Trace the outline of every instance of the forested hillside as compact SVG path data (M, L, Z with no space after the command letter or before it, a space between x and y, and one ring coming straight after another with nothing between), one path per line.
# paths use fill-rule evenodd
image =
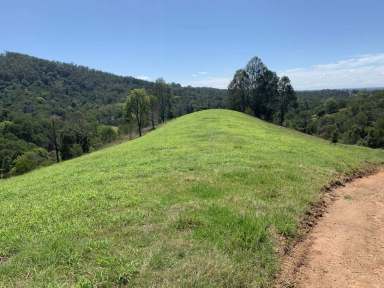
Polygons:
M9 175L22 173L41 165L49 164L56 160L54 149L58 149L59 158L68 159L88 152L116 139L121 134L126 134L132 132L133 126L125 119L124 104L129 90L136 88L145 88L151 90L156 83L141 80L130 77L122 77L81 66L44 60L17 53L8 52L0 56L0 135L0 171L1 177ZM171 106L167 118L171 118L198 110L215 107L224 107L226 91L209 88L201 88L183 87L178 84L168 84L169 92L172 97Z
M309 134L317 135L333 142L340 142L348 144L356 144L376 148L384 148L384 91L380 90L324 90L322 91L315 91L301 92L297 93L299 105L296 110L292 111L287 118L287 126Z

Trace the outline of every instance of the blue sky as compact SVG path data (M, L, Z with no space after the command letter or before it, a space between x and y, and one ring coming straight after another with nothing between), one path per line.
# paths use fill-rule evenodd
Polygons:
M159 77L186 85L199 86L226 87L236 69L242 68L251 57L259 56L271 70L289 75L296 89L342 88L384 86L384 23L383 19L384 1L380 0L305 0L235 0L189 0L108 0L68 0L64 1L44 0L0 0L0 51L14 51L49 59L79 64L121 75L129 75L153 80Z

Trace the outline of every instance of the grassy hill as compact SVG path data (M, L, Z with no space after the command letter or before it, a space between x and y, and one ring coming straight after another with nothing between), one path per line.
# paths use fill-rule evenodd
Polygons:
M0 182L0 286L9 287L112 287L126 285L130 287L255 287L268 285L278 267L275 238L276 232L288 237L294 237L298 218L305 212L310 202L317 199L321 188L339 173L347 173L357 168L362 168L370 163L384 163L384 152L361 147L334 145L322 140L270 124L237 112L222 110L207 110L181 117L139 139Z
M112 127L118 127L121 134L130 134L134 128L126 122L125 101L130 90L136 88L145 88L152 93L155 86L154 82L145 81L131 77L123 77L77 65L45 60L14 52L7 52L0 55L0 173L7 177L29 171L38 166L44 166L56 161L55 153L56 139L59 146L62 159L74 158L80 155L99 148L114 139ZM166 117L171 118L207 108L221 108L226 107L227 93L224 89L185 87L175 83L170 83L164 88L171 99L167 110ZM55 127L56 133L53 133L52 118L55 119ZM155 114L155 123L159 120L158 110ZM112 137L106 137L105 131L109 132ZM151 125L149 121L143 125Z

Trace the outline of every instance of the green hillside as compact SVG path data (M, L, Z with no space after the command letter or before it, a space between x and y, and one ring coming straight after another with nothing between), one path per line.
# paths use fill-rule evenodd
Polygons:
M259 287L267 285L278 267L274 234L279 233L287 237L294 237L298 217L303 214L309 203L318 197L320 189L339 173L345 173L372 163L384 162L384 152L361 147L337 145L287 129L272 125L241 113L223 110L207 110L181 117L141 138L0 182L0 287L7 287L133 287Z
M158 98L155 92L159 89L156 83L142 80L131 77L124 77L91 69L87 67L46 60L14 52L7 52L0 55L0 179L4 174L6 177L24 173L40 166L45 166L57 161L54 147L59 146L59 153L62 160L70 159L97 149L119 137L133 132L133 126L127 123L127 115L124 108L129 91L136 88L144 88ZM185 87L175 83L164 84L162 95L169 100L161 102L167 104L163 118L172 118L196 111L209 108L225 108L227 91L222 89ZM161 122L157 104L152 110L156 122ZM149 126L151 121L147 118L144 125ZM115 130L119 135L110 130L116 127L120 128ZM113 137L104 137L108 134Z

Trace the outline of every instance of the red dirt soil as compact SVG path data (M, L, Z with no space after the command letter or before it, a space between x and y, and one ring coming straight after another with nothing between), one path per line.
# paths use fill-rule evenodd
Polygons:
M291 279L279 286L288 287L311 288L340 288L367 287L371 288L384 287L384 171L377 172L377 174L356 180L341 188L336 189L333 194L335 198L326 210L326 212L306 238L296 246L286 265L290 266Z

